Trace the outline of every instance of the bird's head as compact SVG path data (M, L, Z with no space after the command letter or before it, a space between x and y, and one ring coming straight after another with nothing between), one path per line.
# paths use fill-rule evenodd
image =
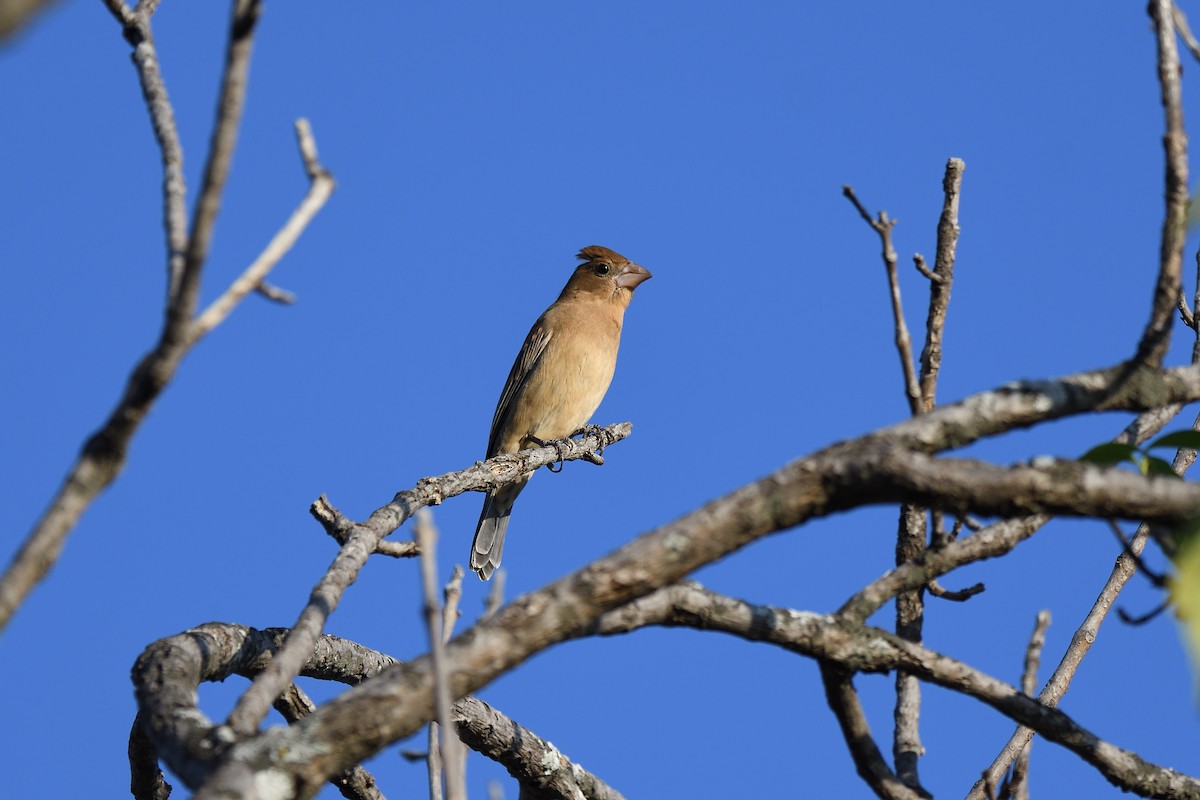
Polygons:
M627 305L634 289L653 275L648 270L607 248L594 245L583 248L577 256L583 263L578 266L564 290L563 295L574 294L590 294L617 300Z

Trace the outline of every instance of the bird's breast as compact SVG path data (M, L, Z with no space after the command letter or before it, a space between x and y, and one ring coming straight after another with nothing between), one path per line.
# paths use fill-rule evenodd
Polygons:
M620 320L611 320L611 315L580 313L555 321L554 331L544 353L521 398L518 411L524 417L515 428L524 435L546 440L568 436L586 424L601 402L609 386L614 373L620 336Z

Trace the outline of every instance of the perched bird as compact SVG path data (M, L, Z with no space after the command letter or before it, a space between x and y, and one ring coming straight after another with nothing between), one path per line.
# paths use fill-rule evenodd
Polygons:
M607 391L614 372L624 313L636 287L652 276L648 270L603 246L583 247L577 257L584 262L577 267L557 300L536 320L515 361L502 392L492 422L486 457L522 450L576 433L587 423ZM487 493L473 542L469 565L486 581L500 564L506 529L513 503L533 473L516 482Z

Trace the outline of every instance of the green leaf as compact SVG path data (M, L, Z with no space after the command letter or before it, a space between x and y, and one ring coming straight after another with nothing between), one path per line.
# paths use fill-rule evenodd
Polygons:
M1145 456L1141 468L1142 473L1146 475L1169 477L1181 479L1179 475L1172 469L1171 464L1163 459L1152 456Z
M1192 430L1180 430L1165 435L1146 446L1149 448L1166 447L1177 448L1186 448L1196 450L1200 450L1200 431Z
M1183 626L1188 651L1192 658L1193 664L1200 664L1200 549L1198 536L1188 536L1174 560L1176 568L1176 574L1170 582L1170 596Z
M1115 465L1126 460L1138 464L1132 457L1137 450L1134 445L1119 443L1109 442L1093 447L1080 457L1079 461L1101 465Z

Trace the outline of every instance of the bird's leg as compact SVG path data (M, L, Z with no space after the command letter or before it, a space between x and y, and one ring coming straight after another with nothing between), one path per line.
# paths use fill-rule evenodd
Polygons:
M549 471L556 474L561 472L564 466L563 455L563 446L556 440L552 442L547 442L536 437L531 436L526 437L534 444L539 447L544 447L550 445L554 446L558 455L558 461L554 463L546 465ZM557 463L558 469L554 468Z
M583 459L598 466L604 465L604 460L602 454L605 448L604 438L600 437L601 444L598 449L583 456ZM602 426L590 423L571 434L572 437L581 435L585 437L592 434L599 435L603 430Z

